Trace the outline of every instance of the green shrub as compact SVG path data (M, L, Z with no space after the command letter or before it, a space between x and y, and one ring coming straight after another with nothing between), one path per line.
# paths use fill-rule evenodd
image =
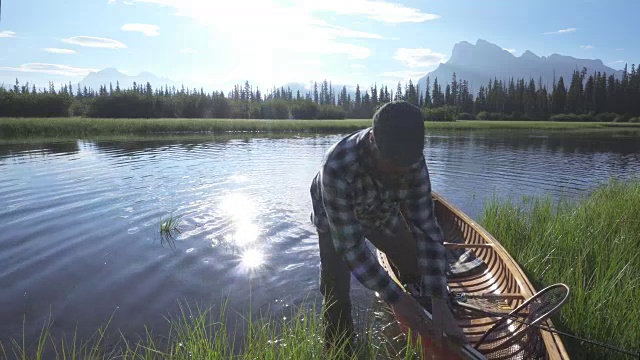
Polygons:
M616 115L616 116L613 121L614 122L618 123L621 122L628 122L629 120L630 119L626 116L622 115Z
M476 115L477 120L505 120L505 116L501 113L500 113L481 112Z
M596 121L601 122L613 122L618 115L614 113L601 113L597 115L596 116Z
M301 100L296 102L290 107L291 114L293 119L302 119L309 120L316 119L319 111L319 105L312 101L306 100Z
M327 105L321 105L318 112L317 119L329 119L338 120L345 119L346 113L343 108L335 106Z
M628 121L631 123L640 123L640 117L635 117L633 118L632 118Z
M456 120L476 120L476 118L473 114L469 113L461 113L457 115Z
M596 121L596 117L590 114L576 114L570 113L572 114L558 114L551 116L550 120L552 121L565 122L594 122Z
M447 105L441 107L430 109L427 108L423 109L423 117L425 121L455 121L457 114L457 109L452 106Z
M86 115L88 111L88 108L86 104L76 99L76 100L73 101L69 107L69 115L73 117L81 117Z
M269 100L261 103L260 117L264 119L289 119L289 108L286 101L281 100Z

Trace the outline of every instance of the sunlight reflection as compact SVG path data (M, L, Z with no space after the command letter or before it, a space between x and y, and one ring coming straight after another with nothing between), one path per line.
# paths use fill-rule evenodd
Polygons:
M265 256L260 250L256 249L248 249L243 252L240 258L240 265L243 270L248 271L253 271L264 265L266 262Z
M253 273L265 266L267 262L265 253L263 249L256 248L262 232L257 220L257 212L256 199L242 193L233 193L223 197L220 204L220 208L223 213L231 218L234 231L229 233L224 236L224 241L233 246L239 248L239 270L245 273Z
M234 221L251 221L256 214L256 207L254 201L247 195L239 193L235 193L224 196L221 202L220 206L223 211L234 219Z

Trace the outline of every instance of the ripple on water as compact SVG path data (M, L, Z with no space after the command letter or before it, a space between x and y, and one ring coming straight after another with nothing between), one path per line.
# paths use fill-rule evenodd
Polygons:
M177 300L187 300L204 304L219 304L225 297L237 310L247 310L250 300L255 309L267 308L278 298L288 305L318 294L318 254L317 235L309 222L309 186L325 152L341 136L337 135L285 139L215 139L211 137L200 140L83 141L27 146L13 149L0 143L0 319L0 342L21 332L23 315L27 313L26 336L36 336L50 309L59 321L59 329L73 334L77 323L80 336L89 335L116 311L111 325L131 334L144 331L143 324L162 327L164 316L177 309ZM428 136L425 151L434 188L475 218L482 212L484 201L493 195L510 196L545 194L575 196L612 176L629 177L640 173L640 145L635 138L587 139L547 134L537 137L512 132L507 134L468 133ZM162 241L159 229L160 219L172 215L182 220L171 247ZM356 284L353 291L355 301L371 294Z

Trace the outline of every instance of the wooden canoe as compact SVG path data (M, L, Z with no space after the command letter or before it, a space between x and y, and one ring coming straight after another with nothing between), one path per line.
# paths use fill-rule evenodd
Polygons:
M535 294L536 290L515 261L494 237L468 216L434 192L433 196L437 219L445 235L446 247L472 249L474 255L482 260L487 266L477 273L448 279L448 284L451 292L465 293L471 298L476 298L488 301L493 309L498 309L507 314ZM459 317L458 322L471 344L462 347L448 344L449 352L444 357L454 359L487 359L484 355L473 347L486 331L492 327L500 318L477 313L477 317ZM570 359L559 336L553 333L536 329L540 336L544 345L539 358L554 360ZM383 253L378 250L377 254L380 262L398 284L402 285L395 273L393 267ZM545 320L544 325L548 327L554 327L550 320ZM429 339L422 336L423 343L430 343ZM399 318L400 325L405 325Z

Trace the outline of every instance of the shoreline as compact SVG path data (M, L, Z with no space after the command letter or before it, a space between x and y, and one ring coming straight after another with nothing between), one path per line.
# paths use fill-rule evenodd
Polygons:
M371 119L321 120L274 120L252 119L115 119L93 118L0 118L0 139L25 138L109 136L118 135L191 135L242 134L284 134L297 133L306 134L310 133L327 134L355 131L370 126ZM508 130L541 130L545 131L594 130L628 130L640 133L640 123L569 122L537 121L466 120L460 120L453 122L425 122L425 130L430 131Z

